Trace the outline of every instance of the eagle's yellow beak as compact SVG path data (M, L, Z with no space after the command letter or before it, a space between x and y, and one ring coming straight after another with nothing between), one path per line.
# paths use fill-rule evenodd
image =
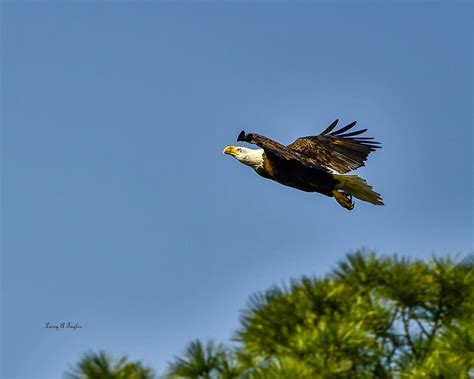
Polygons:
M223 154L226 154L231 155L235 157L236 156L238 152L236 148L237 147L232 146L228 146L223 150Z

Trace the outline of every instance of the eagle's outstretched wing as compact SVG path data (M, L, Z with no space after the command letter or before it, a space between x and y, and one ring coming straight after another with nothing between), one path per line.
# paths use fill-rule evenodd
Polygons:
M301 164L305 165L309 167L319 167L318 165L313 165L306 157L295 150L291 150L287 147L271 139L261 135L254 133L250 133L246 134L243 130L238 136L237 141L244 141L249 143L254 144L264 149L266 155L274 158L297 162ZM324 167L320 167L323 170L327 171Z
M301 137L286 147L289 154L297 153L304 160L305 164L314 167L318 167L322 166L343 174L363 166L369 154L376 149L381 147L378 142L373 141L373 138L365 137L356 137L368 130L366 129L346 133L357 123L355 121L336 131L332 132L338 122L337 118L335 121L318 136Z

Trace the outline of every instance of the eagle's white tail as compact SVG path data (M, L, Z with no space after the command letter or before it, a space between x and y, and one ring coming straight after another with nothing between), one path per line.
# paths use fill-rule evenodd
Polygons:
M376 193L366 181L357 175L343 175L333 174L334 178L339 181L333 194L338 202L344 207L352 210L353 206L349 197L353 196L361 200L377 205L384 205L380 194ZM349 206L347 206L347 201L349 201Z

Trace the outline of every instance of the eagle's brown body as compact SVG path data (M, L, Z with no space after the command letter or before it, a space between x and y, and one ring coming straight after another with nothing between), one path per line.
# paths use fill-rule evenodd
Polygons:
M300 165L279 157L264 153L263 157L264 159L263 167L255 170L258 174L265 178L274 180L281 184L307 192L318 192L328 196L333 196L332 192L338 182L332 175L325 170L315 168L311 168L304 165Z

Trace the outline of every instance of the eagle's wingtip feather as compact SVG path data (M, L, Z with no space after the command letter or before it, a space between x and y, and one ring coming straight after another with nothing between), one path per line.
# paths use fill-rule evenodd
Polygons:
M333 130L338 123L339 121L339 119L337 119L333 121L320 135L324 135L327 134Z

